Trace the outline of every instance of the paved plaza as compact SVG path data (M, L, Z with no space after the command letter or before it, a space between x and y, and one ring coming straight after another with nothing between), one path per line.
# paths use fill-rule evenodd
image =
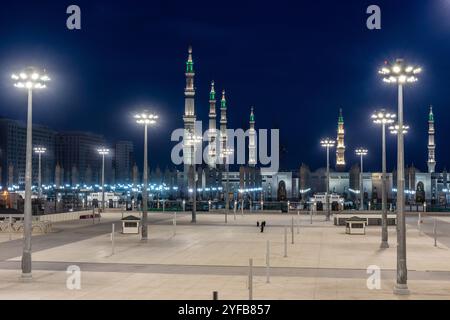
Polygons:
M308 215L284 214L229 214L226 223L224 214L199 214L197 225L190 224L190 214L178 213L176 229L173 225L174 214L150 213L149 241L141 242L139 235L121 235L120 212L104 214L101 221L84 220L56 223L52 234L33 236L33 282L20 282L20 260L22 241L20 234L13 234L11 241L8 234L0 234L0 299L212 299L212 291L219 291L219 299L248 299L248 281L249 259L253 258L253 299L450 299L450 218L442 216L438 218L438 242L435 248L432 233L434 217L426 217L419 233L416 216L407 216L408 261L410 296L402 297L391 294L395 281L396 257L396 238L395 227L390 227L389 234L390 249L379 250L381 227L367 227L367 235L346 235L345 229L324 221L324 216L313 216L312 225ZM67 268L70 264L81 268L81 290L70 290L66 288ZM368 266L378 266L381 270L381 289L367 289ZM270 244L270 283L266 281L266 247L268 239ZM111 229L112 222L116 225L114 255L112 251ZM267 221L267 227L263 234L256 226L256 221ZM287 258L284 251L285 226L288 230L287 241ZM294 245L290 227L294 218Z

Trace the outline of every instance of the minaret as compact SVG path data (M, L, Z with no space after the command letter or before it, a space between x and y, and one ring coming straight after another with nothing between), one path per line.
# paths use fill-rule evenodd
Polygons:
M256 149L256 135L255 124L254 109L252 106L251 111L250 117L249 142L249 166L254 167L255 167L257 162Z
M223 90L222 95L221 104L221 108L220 129L220 148L219 152L221 152L227 148L227 103L225 95L225 90ZM224 157L220 156L220 164L224 164L226 160L227 157L225 155Z
M186 70L185 74L186 78L186 85L184 93L185 95L185 112L183 117L185 133L184 131L184 141L188 140L190 136L194 135L196 118L195 111L195 96L194 77L195 75L192 56L192 47L189 47L188 52L188 59L186 63ZM191 147L185 144L183 151L184 169L186 178L192 161L192 154Z
M343 117L342 108L340 110L338 121L337 143L336 156L336 170L339 171L344 171L346 163L345 162L345 148L344 137L345 133L344 126L344 121Z
M434 120L434 116L432 108L430 105L428 123L429 127L428 132L428 172L430 173L434 173L435 171L436 162L435 157L435 135Z
M208 135L209 139L208 164L210 168L216 168L217 160L217 154L216 145L217 141L216 120L216 99L215 94L214 81L212 81L210 94L209 101L210 106L209 117L209 130Z

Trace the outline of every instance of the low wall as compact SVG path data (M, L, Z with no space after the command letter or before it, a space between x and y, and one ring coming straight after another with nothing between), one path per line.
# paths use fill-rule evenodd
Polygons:
M92 210L88 210L84 211L71 212L52 214L44 215L33 217L34 218L39 221L46 221L57 222L70 221L79 220L80 216L87 215L92 215Z

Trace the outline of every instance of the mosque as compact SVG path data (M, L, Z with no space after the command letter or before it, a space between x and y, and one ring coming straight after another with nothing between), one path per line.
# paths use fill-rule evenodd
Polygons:
M258 165L256 142L257 138L255 110L249 107L249 127L247 145L247 163L232 171L227 163L230 153L227 147L227 116L228 108L225 90L222 90L219 115L216 109L216 89L212 80L209 98L209 115L208 142L209 146L207 162L193 167L193 149L191 144L185 143L183 149L184 171L178 173L177 181L183 181L183 189L187 192L196 187L198 200L224 199L227 192L231 201L244 198L259 201L292 201L306 202L310 197L326 191L326 170L322 168L312 171L306 164L301 164L298 170L265 174ZM448 175L446 171L436 172L435 147L435 126L433 110L430 105L428 119L428 172L421 172L413 166L405 167L405 188L407 204L416 205L425 203L432 205L446 205L448 196ZM345 150L345 132L343 110L339 109L336 140L336 159L335 170L330 171L330 192L338 195L349 202L358 203L360 189L360 166L356 163L346 172ZM195 88L194 84L195 74L192 50L190 46L186 66L185 109L183 117L185 133L184 141L192 140L195 135ZM381 204L381 190L382 176L381 172L363 172L364 206L376 206ZM388 204L396 201L396 171L387 173ZM217 120L219 116L219 127L217 130ZM194 175L197 181L194 185Z

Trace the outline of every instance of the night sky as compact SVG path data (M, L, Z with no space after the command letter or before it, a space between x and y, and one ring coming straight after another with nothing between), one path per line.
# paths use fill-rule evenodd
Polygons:
M146 107L160 114L161 120L158 126L150 130L150 165L164 168L170 164L170 132L183 126L185 71L188 45L193 46L196 75L196 111L198 119L207 120L209 84L214 78L217 91L226 88L228 101L229 128L248 128L249 106L255 106L257 128L281 128L281 143L287 152L283 164L283 169L298 169L302 161L314 169L325 165L325 153L319 145L320 138L326 136L336 137L338 110L343 107L346 131L346 158L348 166L359 161L354 154L355 147L364 146L370 150L364 166L370 170L380 170L381 146L381 129L371 123L370 113L381 106L396 111L396 88L382 83L376 71L383 61L400 57L422 66L424 71L419 82L405 90L405 121L412 127L406 138L406 163L414 163L420 170L426 170L427 150L427 123L428 105L433 104L436 119L437 169L450 168L447 128L450 122L450 0L381 0L239 1L57 1L2 1L0 12L0 116L26 120L26 94L13 87L10 74L30 65L46 68L52 79L48 89L35 95L34 122L46 125L56 130L89 131L102 134L111 142L120 139L133 140L136 146L138 160L142 156L143 130L133 123L132 113ZM82 13L82 31L69 31L66 27L66 7L72 4L80 5ZM382 12L382 30L371 31L366 28L366 8L372 4L380 5ZM392 169L395 162L395 140L393 136L388 138L388 170Z

